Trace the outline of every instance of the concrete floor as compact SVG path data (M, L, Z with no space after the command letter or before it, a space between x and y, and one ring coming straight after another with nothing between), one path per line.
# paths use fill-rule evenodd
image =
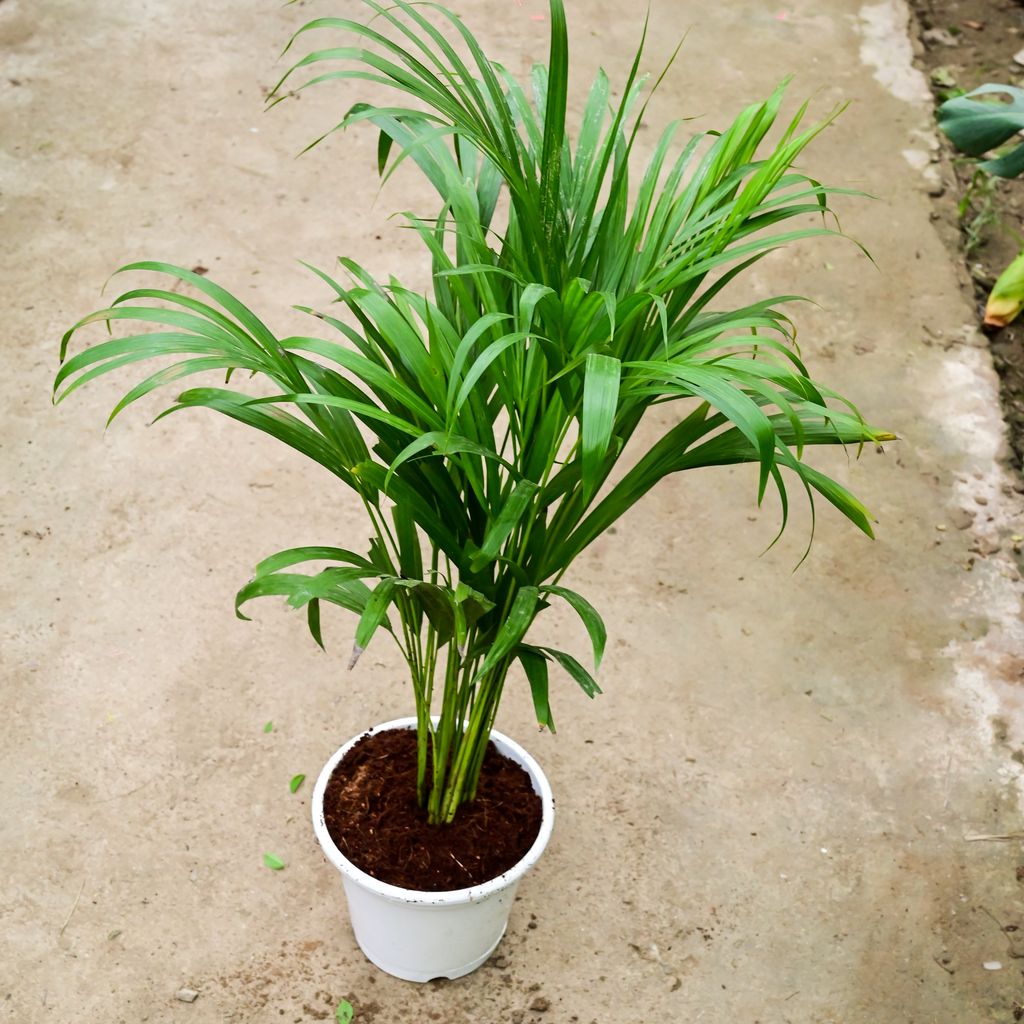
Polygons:
M0 1019L16 1022L301 1022L327 1019L342 996L357 1008L357 1024L412 1022L919 1024L1016 1020L1024 943L999 925L1024 924L1019 842L965 841L965 835L1019 833L1024 731L1019 577L1011 544L1024 530L1022 503L997 461L1003 445L993 370L949 256L929 223L930 100L910 61L902 3L698 4L652 0L652 70L689 27L684 53L651 110L652 125L685 114L714 125L794 70L793 102L812 93L818 113L847 98L854 103L805 160L814 175L879 197L842 202L843 225L875 254L877 271L851 246L836 241L778 255L751 283L766 294L797 289L822 304L800 310L801 338L813 373L859 401L868 419L896 430L903 441L848 465L838 452L819 460L854 487L880 519L874 544L823 508L811 560L792 575L807 534L805 514L766 556L778 510L756 510L750 472L711 471L666 483L580 560L573 579L601 608L614 636L601 678L607 693L591 704L567 681L555 692L558 737L534 735L525 687L512 688L499 723L541 759L559 798L555 839L523 886L499 962L460 982L416 987L380 975L359 955L344 917L340 882L315 847L308 822L309 783L292 797L288 778L316 771L338 744L367 724L410 711L398 661L381 642L347 675L342 668L352 622L329 620L327 657L310 642L300 621L267 602L250 625L233 618L232 597L260 556L297 543L362 543L362 518L327 476L263 437L201 411L149 428L140 409L103 434L102 419L121 391L105 381L53 411L47 397L61 330L95 306L110 270L137 257L203 265L285 331L291 303L326 304L324 288L296 264L352 253L374 269L423 283L416 243L386 215L422 199L404 178L377 197L373 131L353 131L296 162L294 154L359 95L344 87L261 113L281 43L307 17L356 10L355 0L308 3L4 0L0 4L4 339L2 458L3 813L0 817ZM569 0L577 102L599 61L621 82L640 21L631 4ZM546 56L542 0L459 0L456 6L514 72ZM265 850L288 861L280 873L261 865ZM577 627L550 612L541 633L567 628ZM174 999L182 985L201 993L192 1005Z

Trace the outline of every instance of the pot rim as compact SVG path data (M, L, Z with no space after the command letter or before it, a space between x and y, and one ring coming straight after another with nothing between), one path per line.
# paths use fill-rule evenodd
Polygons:
M413 890L383 882L360 869L341 853L328 832L323 813L323 800L327 785L336 766L354 744L365 736L394 729L416 728L416 717L404 717L375 725L351 738L334 753L321 770L315 785L311 805L314 832L326 856L348 879L382 897L398 902L447 906L479 901L516 883L537 861L547 845L553 828L554 800L550 784L536 760L521 746L503 733L492 729L490 736L501 753L510 756L526 770L542 802L542 822L536 839L522 859L505 872L483 883L455 890L439 891Z

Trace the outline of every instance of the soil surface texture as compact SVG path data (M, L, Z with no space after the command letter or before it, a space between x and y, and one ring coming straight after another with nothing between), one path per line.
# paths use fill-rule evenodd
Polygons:
M937 105L961 91L969 92L986 82L1024 86L1024 5L1017 0L911 0L917 23L917 59L927 76ZM988 294L1000 273L1024 247L1024 178L1002 179L977 170L977 161L960 154L941 133L943 151L942 178L932 189L942 233L964 264L963 286L974 303L981 323ZM1024 317L1001 330L993 330L988 335L995 368L1000 377L1002 401L1017 472L1024 462Z
M417 764L416 733L405 728L367 735L356 743L334 771L325 792L324 815L328 831L340 851L357 867L383 882L412 890L441 892L460 889L486 882L511 869L529 850L539 833L543 805L527 774L518 764L498 752L491 742L487 746L475 800L462 806L451 825L431 825L417 803L416 784Z

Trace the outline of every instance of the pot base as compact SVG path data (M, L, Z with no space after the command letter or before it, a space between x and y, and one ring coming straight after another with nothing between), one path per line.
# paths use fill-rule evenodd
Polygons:
M447 968L440 973L433 973L429 970L413 969L382 958L377 958L360 945L361 950L368 960L381 970L401 980L417 983L425 983L440 979L454 980L469 974L481 967L494 953L508 928L503 927L498 937L486 952L479 955L464 965Z

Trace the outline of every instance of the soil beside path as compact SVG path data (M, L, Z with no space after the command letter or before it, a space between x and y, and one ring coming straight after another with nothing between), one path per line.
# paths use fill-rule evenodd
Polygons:
M916 60L927 76L937 104L960 91L968 92L988 82L1021 86L1024 82L1024 6L1016 0L914 0ZM942 135L942 178L934 192L936 215L943 237L963 261L962 287L977 309L980 324L991 285L1024 246L1024 179L1002 180L977 171L976 162L958 153ZM1013 453L1013 469L1020 475L1024 466L1024 321L988 335L994 364L1000 378L1000 393Z

